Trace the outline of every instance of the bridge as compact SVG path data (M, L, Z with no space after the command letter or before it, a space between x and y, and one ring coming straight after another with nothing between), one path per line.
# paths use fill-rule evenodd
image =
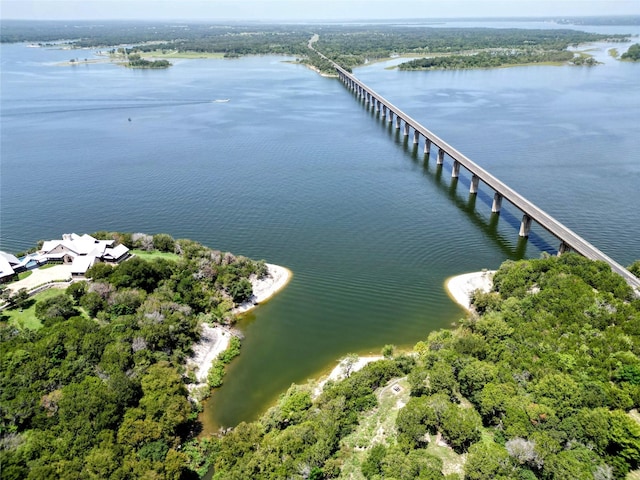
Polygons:
M471 196L477 194L480 180L494 191L492 213L500 213L504 198L523 213L519 231L520 237L528 237L533 221L559 240L558 254L572 250L587 258L606 262L614 272L622 276L636 292L640 293L640 280L624 267L548 214L460 152L359 80L353 75L314 49L311 41L309 47L325 59L331 62L337 73L340 80L359 98L372 105L381 116L383 121L395 122L395 129L403 129L404 136L408 137L413 131L413 143L417 148L422 138L424 145L424 154L430 154L432 149L437 149L437 165L444 165L445 155L453 159L451 177L459 178L461 166L471 174L470 191Z

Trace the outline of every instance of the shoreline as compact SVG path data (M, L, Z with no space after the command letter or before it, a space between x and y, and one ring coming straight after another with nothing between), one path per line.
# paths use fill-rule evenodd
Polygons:
M496 270L485 270L477 272L473 272L450 277L445 280L445 289L450 298L469 312L471 309L471 296L473 292L478 289L486 293L490 291L493 286L493 275Z
M496 270L482 270L484 271L472 272L450 277L445 280L445 289L450 297L457 303L470 312L471 307L470 302L473 291L479 289L485 292L489 292L493 285L492 277ZM337 381L345 378L344 366L345 358L338 360L338 364L327 374L320 376L313 390L313 397L315 398L321 393L324 386L328 381ZM369 363L384 359L382 355L358 355L357 360L350 369L351 373L357 372Z
M313 389L312 396L314 398L318 397L322 392L324 385L329 381L339 381L346 378L345 371L345 358L338 360L338 364L326 375L321 376L317 381L317 383ZM350 374L354 373L360 370L370 363L384 359L383 355L358 355L355 363L350 367Z
M207 386L207 377L213 363L221 353L229 347L231 337L235 335L230 327L221 325L212 325L203 323L200 340L192 346L193 354L186 360L186 367L195 371L197 383L188 385L189 392L193 392ZM266 264L269 275L263 279L251 279L254 293L250 300L233 309L231 313L240 314L249 311L272 297L288 284L293 275L291 271L284 267L272 264Z
M272 297L287 285L293 276L292 272L287 268L277 265L267 263L268 276L263 279L251 279L253 290L253 295L249 300L239 305L232 310L232 313L237 314L244 313L254 308Z

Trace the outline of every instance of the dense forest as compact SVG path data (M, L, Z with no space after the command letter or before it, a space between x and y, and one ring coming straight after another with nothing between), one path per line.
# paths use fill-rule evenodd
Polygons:
M201 323L233 322L231 309L252 295L250 275L263 276L268 272L264 263L210 249L190 240L174 240L169 235L113 234L101 232L95 238L114 238L128 246L155 252L176 253L146 260L136 256L117 266L99 262L87 272L88 281L75 282L65 289L40 301L35 296L35 314L42 326L36 329L25 328L9 322L5 311L1 312L0 339L2 343L0 384L1 444L0 462L3 479L53 479L198 478L190 465L193 439L199 431L197 416L200 407L188 397L186 385L194 379L185 368L185 360L199 336ZM237 354L238 344L235 340L227 357ZM28 308L23 300L20 308Z
M572 65L593 66L600 64L592 56L578 54L565 50L538 50L527 49L523 50L492 50L463 55L451 55L421 58L402 63L397 67L402 70L458 69L494 68L508 66L537 64L541 63L556 64L564 63Z
M230 307L251 295L250 275L265 275L265 264L213 250L188 240L174 240L168 235L99 234L96 238L110 238L140 249L176 253L149 260L135 257L115 267L99 263L88 272L89 281L74 282L66 290L35 303L35 313L42 325L39 329L20 328L3 317L0 330L2 344L0 386L2 479L157 478L189 479L211 470L215 479L462 479L623 479L640 461L640 302L629 286L606 265L572 254L519 262L507 261L494 276L494 291L473 294L474 314L460 321L456 329L434 331L409 354L396 354L389 345L382 350L386 358L355 372L344 369L347 379L318 386L292 386L259 421L241 424L222 435L196 440L198 406L190 400L185 386L192 380L183 363L198 335L200 322L230 322ZM237 353L237 342L223 360L223 364ZM640 261L629 268L640 274Z
M257 422L241 424L227 434L200 444L213 469L215 479L323 479L334 478L372 479L572 479L621 479L640 462L640 384L640 301L625 282L604 263L593 262L573 254L527 261L506 262L494 276L494 292L474 294L475 314L461 321L455 330L439 330L417 344L412 355L388 355L387 359L370 364L339 383L327 383L316 398L312 387L295 385ZM405 385L409 393L390 410L384 410L380 392L390 385ZM354 444L349 438L362 434L363 425L374 433ZM391 417L392 426L381 427Z
M293 56L325 73L334 73L332 65L307 47L309 40L315 33L320 37L314 48L348 70L374 60L400 55L419 56L445 54L456 57L440 57L431 68L459 68L460 58L467 59L464 68L474 67L467 53L491 50L475 59L485 58L484 66L495 66L496 49L502 50L502 65L517 63L566 60L572 59L565 51L569 46L606 39L617 41L627 37L623 35L602 35L566 29L536 30L532 29L444 28L424 26L372 25L367 26L310 24L302 25L212 25L204 23L166 24L107 22L99 25L79 22L72 24L53 22L36 23L4 21L0 33L0 42L30 41L46 45L52 42L62 42L76 48L94 48L119 45L134 45L143 54L153 52L185 52L218 53L230 58L253 54L276 54Z

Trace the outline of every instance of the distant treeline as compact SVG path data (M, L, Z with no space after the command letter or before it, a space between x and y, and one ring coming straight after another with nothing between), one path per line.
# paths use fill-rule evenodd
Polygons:
M404 54L422 56L434 53L461 54L465 52L496 49L545 52L541 55L565 51L569 46L607 39L619 41L628 37L623 35L604 35L567 29L540 29L436 28L419 26L377 25L358 26L354 25L214 25L202 23L174 24L120 22L105 22L98 25L85 22L26 22L4 21L0 35L0 42L64 42L79 48L90 48L120 45L134 45L143 52L158 50L221 53L228 57L255 54L274 54L294 56L324 72L334 73L330 63L311 52L307 45L312 35L320 35L314 48L348 70L373 60Z

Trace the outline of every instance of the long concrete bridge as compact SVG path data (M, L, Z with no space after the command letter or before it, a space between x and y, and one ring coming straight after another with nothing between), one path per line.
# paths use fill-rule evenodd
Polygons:
M635 289L636 293L640 293L640 280L624 267L558 221L481 167L370 88L350 73L314 49L320 55L332 63L341 81L357 96L373 106L384 121L395 122L396 129L402 129L406 138L413 132L413 144L417 146L423 141L425 154L429 154L433 150L437 150L437 165L443 165L445 156L449 157L453 160L451 176L457 178L460 174L460 167L464 167L471 175L470 190L471 195L477 194L480 180L494 191L492 212L499 214L504 198L523 213L519 233L520 237L528 237L532 222L535 222L558 239L560 243L558 254L572 250L590 259L607 262L614 272L620 275ZM313 49L310 41L309 47Z

